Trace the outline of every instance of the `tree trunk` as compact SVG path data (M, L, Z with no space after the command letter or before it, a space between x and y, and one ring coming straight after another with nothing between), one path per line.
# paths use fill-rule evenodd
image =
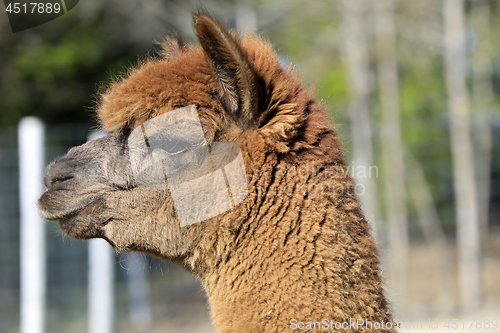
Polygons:
M448 94L448 101L453 169L457 226L457 237L459 273L459 291L462 310L470 310L479 307L480 300L479 251L479 236L478 209L475 178L474 173L474 160L471 142L468 93L466 83L466 57L464 19L464 5L463 0L444 0L445 63L446 67L446 82Z
M378 82L380 95L381 118L381 135L386 201L386 209L388 224L388 252L393 259L389 261L389 271L394 289L394 293L398 296L394 299L400 307L407 298L405 295L408 289L408 273L407 266L409 255L409 242L406 207L405 169L403 147L400 124L400 110L396 51L395 47L396 39L394 19L394 0L380 0L375 3L375 16Z
M471 28L476 34L477 45L472 54L472 64L473 74L472 95L475 112L474 134L477 157L475 163L476 170L480 233L481 237L486 237L488 232L489 205L491 173L492 136L491 113L494 101L494 93L491 73L494 73L492 54L492 49L490 31L490 21L491 14L489 1L484 0L473 2L471 13Z
M368 55L363 22L363 9L366 5L363 0L341 0L342 14L343 58L348 71L348 82L350 97L349 112L352 141L352 175L356 180L357 184L356 191L363 208L366 217L371 224L373 234L376 235L376 227L378 215L378 201L376 197L376 188L375 179L369 175L374 165L373 160L372 127L368 102L371 89L370 84L370 74L368 60Z

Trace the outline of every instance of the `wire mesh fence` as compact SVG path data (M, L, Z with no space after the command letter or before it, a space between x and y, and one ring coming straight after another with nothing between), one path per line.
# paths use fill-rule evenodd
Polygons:
M394 304L396 313L403 317L418 317L454 313L458 308L457 256L455 243L453 182L449 154L442 154L430 148L414 156L421 168L429 187L437 215L434 223L439 225L443 238L436 238L431 233L437 229L426 230L422 220L430 215L419 215L423 207L408 199L410 244L409 260L406 264L409 272L408 290L404 291L406 301L402 304ZM205 295L199 282L189 274L177 266L143 254L114 253L114 328L120 332L163 332L167 331L184 332L212 332ZM88 273L89 265L88 242L71 239L62 233L56 223L47 223L46 233L47 257L46 332L87 332L89 328L88 321ZM0 130L0 333L19 332L20 313L19 186L17 128L3 126ZM498 184L500 180L500 122L496 120L493 124L493 148L491 160L491 190L488 198L489 210L487 227L482 239L481 278L483 307L488 311L500 308L500 289L497 282L500 278L500 193ZM46 152L46 163L67 152L70 147L84 143L92 129L90 124L47 125L45 142ZM380 244L385 266L389 260L397 260L397 254L387 252L387 240L381 237ZM130 281L138 273L146 276L147 286L131 286ZM400 291L395 288L394 281L387 280L387 291L389 298ZM146 299L142 299L136 292L138 288L145 288ZM387 234L382 223L381 234ZM446 132L442 137L435 140L445 140ZM409 185L408 192L416 191Z
M115 253L114 257L115 325L119 332L153 331L152 321L164 320L168 322L163 324L187 329L200 325L210 327L204 294L198 281L180 268L159 259L140 254L132 257L125 253ZM47 222L46 235L47 268L46 273L46 332L88 332L88 242L71 239L62 233L56 223ZM0 132L0 333L19 332L20 311L19 181L17 141L17 129L13 127L1 127ZM70 147L84 143L92 127L88 124L50 125L46 128L46 163L67 152ZM146 304L149 308L151 318L142 324L140 318L134 322L131 290L128 281L133 271L142 271L147 277L148 286Z

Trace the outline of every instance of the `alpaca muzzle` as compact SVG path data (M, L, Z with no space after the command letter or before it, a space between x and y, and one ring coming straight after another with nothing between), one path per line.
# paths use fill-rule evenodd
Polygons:
M46 188L45 192L40 198L38 202L38 206L41 216L47 220L60 221L66 220L75 215L80 211L102 197L102 191L96 190L96 186L99 186L94 177L89 177L92 173L89 168L87 159L80 161L69 155L71 152L67 155L58 158L47 166L44 179L44 184Z

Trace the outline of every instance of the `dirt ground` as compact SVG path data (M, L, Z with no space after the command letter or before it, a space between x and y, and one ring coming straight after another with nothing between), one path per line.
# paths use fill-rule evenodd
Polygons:
M481 304L476 308L462 310L459 305L459 296L457 266L457 255L455 244L450 242L446 245L412 244L410 255L409 270L409 286L404 303L395 307L396 320L407 323L407 327L415 326L408 323L419 322L423 323L421 327L406 328L400 329L400 332L471 332L500 333L500 233L495 232L489 234L487 239L482 244L482 256L481 269L482 297Z

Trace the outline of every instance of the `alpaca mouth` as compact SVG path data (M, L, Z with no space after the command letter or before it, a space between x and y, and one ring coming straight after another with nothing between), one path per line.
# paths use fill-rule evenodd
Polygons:
M87 195L81 196L70 193L72 192L61 190L47 190L40 198L38 202L38 207L41 215L45 220L63 222L76 216L84 209L101 198L101 195Z
M71 195L69 191L51 190L47 190L40 198L38 204L39 210L42 217L47 220L58 222L61 229L70 236L77 239L87 239L100 237L104 239L104 233L102 229L103 224L97 223L93 213L101 203L102 195Z

